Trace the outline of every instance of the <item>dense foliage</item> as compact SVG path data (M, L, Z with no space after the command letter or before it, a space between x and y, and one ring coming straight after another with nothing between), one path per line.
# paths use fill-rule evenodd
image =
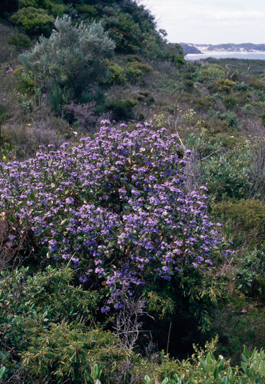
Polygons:
M154 18L146 8L131 0L103 1L90 0L69 2L53 0L17 0L1 2L0 51L1 100L0 109L1 211L0 224L0 379L5 383L140 383L154 381L158 383L264 383L264 329L265 284L264 228L265 218L264 197L265 175L264 116L265 101L264 62L229 59L186 62L178 45L166 43L166 31L157 31ZM205 351L197 348L191 358L193 342L205 347ZM23 65L19 64L18 54L31 47L30 51L21 54ZM206 340L215 339L210 346Z
M167 33L163 30L157 31L155 19L148 9L133 0L127 0L107 1L109 2L86 0L81 2L76 0L72 2L55 0L29 0L21 1L15 0L11 2L5 2L1 8L1 16L7 18L11 15L11 20L17 25L21 27L30 37L43 34L48 37L52 31L52 25L56 17L61 17L66 14L74 18L77 23L82 21L88 24L94 21L102 21L105 31L107 31L116 44L116 52L125 54L134 53L139 53L154 59L160 58L176 60L183 55L183 50L178 44L172 45L167 44L165 37Z

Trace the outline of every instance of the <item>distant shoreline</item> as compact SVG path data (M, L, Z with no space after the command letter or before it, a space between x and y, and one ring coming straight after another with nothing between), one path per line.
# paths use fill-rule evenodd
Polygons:
M191 53L188 55L192 55L209 54L242 54L254 54L265 53L265 51L226 51L222 50L206 51L208 50L202 51L201 49L201 53Z
M265 52L230 52L232 51L227 52L221 51L223 52L217 51L204 51L204 52L200 54L196 53L190 53L185 55L185 59L189 61L204 60L209 58L218 59L229 59L250 60L265 60Z

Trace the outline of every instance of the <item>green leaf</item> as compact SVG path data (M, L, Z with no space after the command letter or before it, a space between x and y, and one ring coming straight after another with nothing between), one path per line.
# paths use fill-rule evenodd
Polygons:
M154 380L152 379L147 375L146 374L143 380L146 384L148 384L152 382Z
M218 364L217 367L219 373L223 368L224 363L222 359Z
M250 358L250 354L246 346L247 345L244 345L243 350L244 355L247 357L248 360Z
M5 375L6 367L3 366L0 370L0 380L3 379L4 375Z
M205 361L204 363L203 359L200 359L200 361L202 365L204 371L207 372L207 362Z
M218 372L218 367L216 367L214 371L214 379L217 380L218 379L218 375L219 371Z

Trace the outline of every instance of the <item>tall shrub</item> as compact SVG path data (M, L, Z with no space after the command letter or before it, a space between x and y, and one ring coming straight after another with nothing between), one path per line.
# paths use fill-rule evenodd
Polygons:
M33 49L19 56L20 62L24 65L26 70L33 73L35 80L42 89L42 92L47 92L53 100L55 94L61 95L58 99L59 106L53 106L57 113L61 110L61 106L71 100L78 101L83 91L95 82L99 81L104 74L104 65L103 58L112 53L115 45L108 35L103 29L100 23L94 22L86 27L84 24L73 25L71 19L68 15L64 15L63 18L56 17L55 27L49 39L42 36Z
M146 128L142 128L131 133L105 126L94 138L83 138L79 146L69 149L66 142L58 151L48 148L42 147L35 158L22 163L16 162L0 165L0 211L8 213L10 218L31 229L34 240L34 246L40 260L49 259L51 263L63 263L71 265L79 271L79 279L81 283L103 282L113 295L118 278L120 286L141 285L148 281L161 281L170 282L187 267L195 269L210 266L221 243L216 227L206 214L206 196L200 191L187 192L185 185L185 167L188 159L178 157L178 135L168 135L165 129L155 132ZM9 234L8 247L15 247L17 235L15 230ZM113 303L118 304L116 298Z

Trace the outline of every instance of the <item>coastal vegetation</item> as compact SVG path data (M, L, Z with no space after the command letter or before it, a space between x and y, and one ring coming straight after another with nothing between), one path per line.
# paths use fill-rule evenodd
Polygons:
M264 246L265 208L264 204L265 188L265 62L256 60L216 59L187 62L180 45L167 43L165 31L156 29L155 19L147 9L132 0L94 1L11 0L2 2L0 18L0 75L1 79L0 130L0 383L81 384L119 383L196 384L264 383L265 379L265 251Z

